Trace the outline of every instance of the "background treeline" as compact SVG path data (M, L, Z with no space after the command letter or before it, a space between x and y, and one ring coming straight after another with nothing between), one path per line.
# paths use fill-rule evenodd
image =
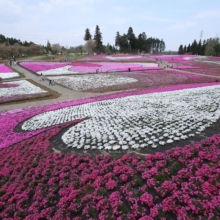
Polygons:
M22 42L18 39L14 38L10 38L3 36L5 35L0 34L0 58L5 59L5 58L18 57L24 57L32 55L40 55L45 53L45 49L43 46L35 44L34 42L28 42L26 41Z
M131 26L130 26L126 35L125 33L121 35L118 31L116 34L115 41L115 46L117 46L119 50L119 52L124 52L124 53L128 52L133 53L153 53L155 54L163 52L165 49L165 43L162 38L161 40L157 38L152 37L148 38L145 32L141 33L136 37Z
M216 56L220 56L220 41L218 37L214 38L210 38L206 40L199 40L199 42L198 42L195 40L190 44L188 46L186 45L180 45L178 50L178 54L189 54L198 55L202 55L211 56L209 55Z
M118 52L125 53L132 53L136 54L145 53L152 53L156 54L159 53L164 52L165 48L165 43L164 41L157 38L152 38L154 37L147 38L147 36L145 32L141 33L136 37L133 31L132 27L129 27L128 32L121 35L118 31L116 34L115 41L115 45L109 45L111 44L103 45L102 40L102 34L98 25L97 24L93 38L88 27L85 31L84 39L86 42L84 47L87 52L90 53L105 53L109 54Z

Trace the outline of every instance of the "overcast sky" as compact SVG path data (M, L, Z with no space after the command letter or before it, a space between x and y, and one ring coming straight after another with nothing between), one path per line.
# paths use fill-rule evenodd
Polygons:
M48 39L51 44L58 43L63 46L77 46L85 43L83 39L86 27L90 29L93 36L95 27L98 24L102 33L103 44L114 44L117 30L121 34L127 33L128 28L132 27L136 36L144 31L148 37L154 37L165 40L166 46L166 50L177 50L180 44L187 45L195 39L199 41L202 30L203 32L202 40L212 37L220 36L220 0L125 0L0 0L0 5L1 9L0 16L0 33L8 37L18 38L22 41L32 41L38 44L46 45Z

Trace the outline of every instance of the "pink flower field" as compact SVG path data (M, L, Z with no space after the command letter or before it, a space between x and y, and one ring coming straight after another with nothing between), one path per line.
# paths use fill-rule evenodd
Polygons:
M19 74L4 64L0 64L0 77L1 79L5 79L19 77Z
M44 71L46 70L55 69L61 67L63 67L70 64L69 62L20 62L19 64L23 67L34 72Z
M134 89L140 88L144 89L148 88L150 89L153 87L172 85L185 84L206 83L212 83L216 81L216 77L210 77L193 74L181 72L174 70L148 70L144 72L140 71L141 72L122 73L110 73L118 76L129 77L139 80L136 82L126 84L103 87L83 90L83 91L90 92L103 92L116 91Z
M186 68L188 69L184 69L190 71L197 73L205 74L210 75L214 77L215 76L220 76L220 68L198 68L191 70L193 69Z
M67 74L86 73L94 73L98 70L100 72L111 72L124 71L128 71L130 67L130 71L144 70L153 69L159 69L158 65L154 63L136 63L108 62L21 62L20 65L25 68L29 70L38 74L43 73L41 74L48 75L57 75L58 73L62 75L62 67L63 69L63 74ZM66 67L68 68L68 72L66 72Z
M4 73L15 72L13 70L4 64L0 64L0 73Z
M100 54L98 55L92 55L81 59L81 60L86 61L145 61L149 62L150 60L152 63L152 59L147 56L136 55L124 54L116 54L110 55Z
M60 220L73 219L77 220L84 219L139 219L143 220L166 219L190 220L199 219L220 219L220 135L216 134L207 139L187 145L182 148L178 147L167 150L163 153L158 152L144 156L133 155L124 153L120 155L101 155L91 156L84 154L55 153L52 149L56 146L51 140L69 127L77 124L87 119L80 119L34 131L26 132L20 130L20 125L26 120L33 116L41 113L75 105L140 94L159 92L206 86L210 84L192 84L190 85L176 85L147 90L139 90L112 94L96 97L24 109L18 109L0 113L0 125L1 129L0 138L0 219L23 219L27 220L38 219L47 219Z

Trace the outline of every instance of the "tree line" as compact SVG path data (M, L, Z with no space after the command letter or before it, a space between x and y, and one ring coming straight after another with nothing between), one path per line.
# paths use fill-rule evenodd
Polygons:
M133 31L132 27L129 27L128 32L121 35L119 32L116 32L115 43L114 45L107 44L107 46L103 45L102 38L102 34L98 25L97 25L95 29L95 32L93 38L88 27L85 31L84 40L86 41L85 46L85 48L89 54L94 52L99 53L113 53L117 52L128 53L160 53L164 51L165 49L165 43L163 39L153 38L154 37L147 38L147 36L145 32L141 33L136 37Z
M214 38L210 38L206 40L202 40L204 41L202 42L201 38L198 43L195 39L191 44L190 44L187 46L180 45L178 50L178 54L187 54L200 55L204 55L208 56L212 55L215 56L219 56L220 54L220 41L218 37Z
M44 53L45 51L44 47L40 45L38 45L33 42L32 41L28 42L27 41L21 42L21 40L14 38L5 37L4 35L0 34L0 58L4 59L6 58L17 57L21 57L33 55L40 55Z

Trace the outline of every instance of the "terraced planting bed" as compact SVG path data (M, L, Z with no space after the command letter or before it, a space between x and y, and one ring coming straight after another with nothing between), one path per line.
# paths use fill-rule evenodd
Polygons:
M61 76L47 76L65 86L78 91L111 91L120 87L122 91L88 98L66 101L34 107L24 108L0 112L0 219L48 219L59 220L73 219L77 220L86 219L139 219L143 220L166 219L190 220L199 219L220 219L220 104L220 83L214 81L212 77L201 76L172 70L149 70L119 73L104 73L67 76L61 72ZM49 71L53 69L53 63L40 66L35 65L34 72ZM18 87L18 81L2 86L13 89ZM56 68L62 68L63 63L56 64Z

